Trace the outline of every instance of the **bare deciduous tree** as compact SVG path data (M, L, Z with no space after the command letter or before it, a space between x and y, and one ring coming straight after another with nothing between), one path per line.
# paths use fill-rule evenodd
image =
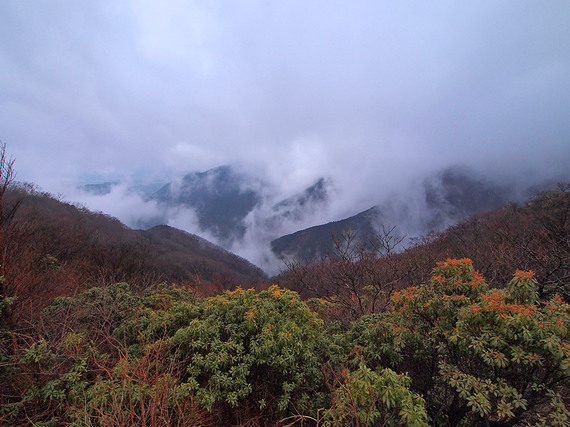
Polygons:
M370 237L369 241L360 241L355 232L350 230L333 236L334 244L334 253L323 259L310 265L303 265L295 261L287 263L286 286L296 290L306 297L319 297L338 304L347 320L353 320L365 314L385 311L388 307L391 295L405 282L412 271L410 267L401 265L397 256L401 245L405 238L396 233L396 226L383 226L376 235Z
M10 204L6 203L5 196L8 189L14 182L16 174L13 165L15 160L6 153L6 144L4 143L0 142L0 231L4 229L9 224L13 217L22 200L18 200Z

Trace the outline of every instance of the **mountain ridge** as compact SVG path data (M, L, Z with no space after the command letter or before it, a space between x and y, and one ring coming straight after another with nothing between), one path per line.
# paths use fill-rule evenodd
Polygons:
M532 187L520 189L509 183L495 183L477 176L470 171L457 167L450 167L423 179L420 200L392 199L349 217L339 220L313 226L279 237L271 241L271 250L280 259L294 259L302 264L306 264L334 254L339 238L348 232L355 243L363 243L368 246L382 225L394 227L400 237L419 238L423 235L441 231L447 227L465 220L472 216L502 208L510 203L526 201L532 194L552 186L549 182L536 184ZM422 209L421 215L416 214L417 209Z
M250 262L196 235L164 225L144 230L135 230L128 227L115 218L58 200L49 194L19 187L11 189L7 195L8 200L22 200L15 218L16 232L13 237L14 244L18 243L18 252L14 249L13 253L20 253L23 259L41 260L47 257L53 261L61 273L71 274L87 286L123 281L136 282L140 288L164 280L176 282L202 283L205 287L217 282L229 287L266 280L266 274ZM18 262L12 262L24 269L29 268Z

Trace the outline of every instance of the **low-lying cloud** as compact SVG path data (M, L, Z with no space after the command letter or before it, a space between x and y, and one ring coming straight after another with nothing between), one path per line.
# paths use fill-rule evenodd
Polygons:
M472 214L497 208L508 202L524 201L537 190L554 186L554 182L567 180L569 175L553 176L548 181L541 177L529 177L525 180L517 176L499 179L487 175L485 171L456 166L400 182L382 185L359 192L356 188L354 193L339 188L331 178L316 182L318 196L308 197L305 188L291 190L288 186L280 187L266 176L254 177L250 171L243 169L235 175L243 193L253 191L257 196L257 202L241 222L243 233L229 231L223 232L207 226L200 220L200 213L187 205L183 196L188 190L186 179L180 178L168 184L170 198L162 199L144 187L126 183L113 184L105 194L93 194L80 187L69 193L72 200L78 200L92 210L101 211L116 217L132 228L149 228L155 225L166 224L200 236L241 256L273 275L285 266L271 250L271 240L313 226L349 217L375 206L379 209L378 225L396 226L396 234L410 238L417 237L433 231L438 231ZM200 181L200 192L217 195L222 188L216 187L213 174ZM358 194L365 197L356 198Z

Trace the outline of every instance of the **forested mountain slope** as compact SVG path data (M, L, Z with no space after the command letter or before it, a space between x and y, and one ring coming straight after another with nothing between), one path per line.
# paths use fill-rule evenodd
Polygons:
M462 222L475 215L479 215L505 207L510 203L524 203L540 191L556 187L552 182L536 182L535 186L521 185L505 182L495 182L480 176L472 171L458 167L449 167L427 177L413 189L409 188L409 194L394 194L376 206L341 220L318 225L279 237L271 242L272 249L276 256L285 260L294 260L303 264L314 262L329 256L334 256L337 250L338 240L349 234L353 244L374 245L374 236L384 229L394 229L393 234L402 237L415 238L442 231L448 227Z
M363 245L356 240L341 241L336 251L327 257L308 265L297 262L289 262L289 268L278 278L281 285L298 291L306 297L324 297L341 303L347 310L346 316L355 317L377 311L387 305L390 296L397 290L428 280L435 263L450 258L470 258L487 280L491 287L500 287L507 283L516 269L533 270L539 284L537 291L541 299L557 294L570 302L570 185L561 185L558 190L545 191L524 204L512 204L504 208L476 216L451 227L440 233L436 233L416 239L403 248L397 246L399 239L392 229L383 229L369 240L378 243L374 246Z
M11 188L5 195L5 204L20 203L15 215L3 236L4 249L3 269L8 287L14 287L22 291L17 304L27 304L29 297L38 302L40 294L47 300L58 295L69 295L90 287L123 281L127 281L135 288L142 289L163 281L200 285L205 291L209 288L231 288L240 284L250 284L265 280L265 274L249 262L197 236L169 227L156 227L149 230L131 230L114 218L63 202L30 187L19 187Z

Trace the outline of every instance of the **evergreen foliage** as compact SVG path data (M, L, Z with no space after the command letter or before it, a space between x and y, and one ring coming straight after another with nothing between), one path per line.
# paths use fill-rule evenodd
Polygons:
M347 330L334 323L327 329L322 319L295 292L274 286L264 291L239 289L201 300L190 290L161 285L137 297L125 283L89 290L73 298L57 298L42 314L43 330L14 353L3 355L13 369L3 370L4 396L0 415L5 423L15 424L28 420L56 425L291 425L413 425L568 425L570 418L567 407L570 382L570 307L559 295L541 302L532 272L517 271L504 290L490 289L468 259L448 260L435 267L430 283L405 289L393 294L391 311L359 317Z

